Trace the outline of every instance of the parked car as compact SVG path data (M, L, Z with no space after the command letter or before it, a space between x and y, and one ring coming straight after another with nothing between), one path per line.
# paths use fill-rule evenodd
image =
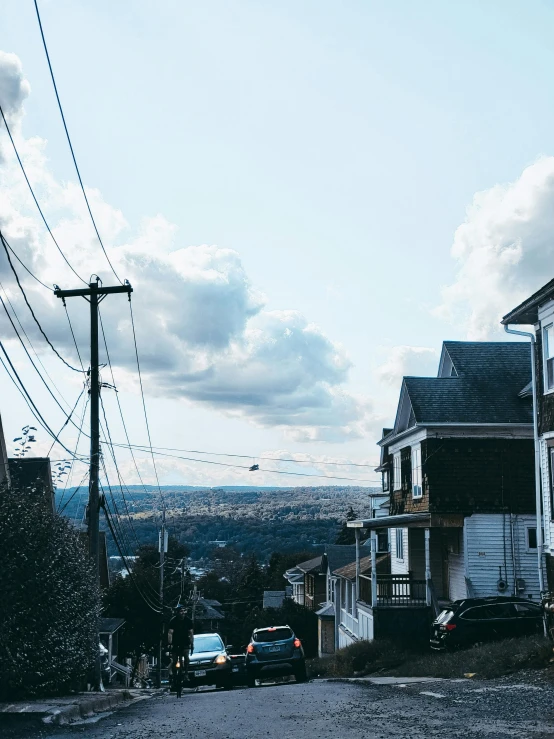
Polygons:
M190 657L190 662L188 674L189 681L192 686L209 685L228 689L232 687L232 674L231 659L219 634L214 633L195 634L193 653Z
M298 682L307 680L304 650L300 641L289 626L273 626L254 630L246 651L246 663L247 683L248 687L255 687L257 680L274 675L294 675Z
M482 642L541 633L543 629L543 618L541 605L522 598L497 596L488 598L474 598L455 601L443 610L432 625L430 643L431 648L437 650L454 649Z

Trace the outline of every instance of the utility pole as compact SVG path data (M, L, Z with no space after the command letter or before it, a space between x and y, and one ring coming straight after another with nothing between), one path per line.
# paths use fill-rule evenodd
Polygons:
M89 554L93 564L96 581L100 586L100 547L99 524L101 502L99 492L100 439L99 422L99 395L100 391L99 372L98 325L98 305L108 294L127 293L130 300L130 294L133 290L128 282L120 286L102 287L98 278L97 281L89 283L89 288L69 290L55 289L54 294L65 303L65 299L71 297L83 297L90 303L90 425L91 431L89 483L88 520L88 542ZM99 655L96 661L94 684L97 690L102 689L100 660Z
M163 642L164 640L164 574L165 556L168 546L168 533L165 526L166 516L165 505L162 508L162 518L161 527L159 535L160 574L159 592L159 596L161 607L160 622L160 634L158 652L157 677L157 687L161 688Z

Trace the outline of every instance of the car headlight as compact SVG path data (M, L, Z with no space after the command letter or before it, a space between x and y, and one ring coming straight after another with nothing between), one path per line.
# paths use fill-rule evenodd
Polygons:
M227 659L225 654L220 654L215 658L214 663L219 665L224 664L226 663Z

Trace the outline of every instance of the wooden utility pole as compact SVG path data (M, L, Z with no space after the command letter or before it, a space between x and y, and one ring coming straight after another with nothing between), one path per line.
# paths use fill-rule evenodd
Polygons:
M99 368L98 329L98 305L108 294L125 293L129 295L133 290L129 283L120 286L102 287L98 280L90 283L88 288L71 290L62 290L58 288L54 291L55 296L63 300L70 297L83 297L90 303L90 424L91 432L89 480L88 525L88 540L89 554L93 563L96 581L100 585L100 543L99 528L100 508L101 504L99 490L100 444L99 413L99 397L100 391ZM100 660L98 656L95 672L95 689L101 689L101 681Z

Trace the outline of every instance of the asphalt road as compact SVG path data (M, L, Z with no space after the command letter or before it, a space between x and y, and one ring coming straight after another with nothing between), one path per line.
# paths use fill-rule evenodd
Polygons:
M554 687L544 684L530 685L507 680L479 682L469 681L450 681L402 686L372 686L349 683L316 681L304 684L287 683L264 686L251 690L239 688L229 692L208 690L183 695L180 699L168 694L137 703L91 724L24 733L25 739L123 739L172 739L179 737L206 739L344 739L422 739L463 737L467 739L505 739L512 737L543 739L554 737Z

